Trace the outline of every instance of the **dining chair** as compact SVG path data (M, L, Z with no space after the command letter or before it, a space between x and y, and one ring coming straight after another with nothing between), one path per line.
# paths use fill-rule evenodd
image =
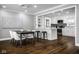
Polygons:
M19 35L15 32L13 30L13 36L15 45L18 46L19 44L20 39Z
M14 44L14 40L13 31L9 30L11 31L9 31L11 39L10 42L12 44Z
M16 33L18 32L13 31L13 37L15 41L15 45L18 46L20 43L20 36ZM25 40L24 36L22 39L22 45L24 40L25 42Z
M36 41L38 41L39 42L41 38L41 31L35 31L35 35Z
M26 34L25 36L27 43L34 43L34 36L31 34Z

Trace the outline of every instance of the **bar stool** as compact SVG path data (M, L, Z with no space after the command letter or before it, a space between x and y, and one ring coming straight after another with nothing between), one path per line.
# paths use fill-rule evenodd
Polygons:
M39 31L35 31L35 35L36 41L40 41L41 37L41 32Z
M46 39L47 37L47 32L46 31L42 31L42 39Z

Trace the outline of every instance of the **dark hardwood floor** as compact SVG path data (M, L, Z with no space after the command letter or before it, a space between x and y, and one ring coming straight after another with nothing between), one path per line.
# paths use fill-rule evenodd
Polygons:
M40 40L40 42L35 42L35 44L27 43L26 41L27 44L22 46L22 48L18 47L20 46L17 47L11 44L10 41L6 40L8 41L0 41L0 53L13 54L74 54L79 53L79 51L78 47L75 46L75 38L73 37L69 37L63 36L61 40L60 41L54 40Z

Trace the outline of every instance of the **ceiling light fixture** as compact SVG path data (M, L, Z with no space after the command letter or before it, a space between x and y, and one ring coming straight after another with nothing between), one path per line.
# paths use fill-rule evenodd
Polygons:
M6 8L6 6L4 5L1 7Z
M27 5L26 7L23 3L22 6L21 4L22 8L27 8Z
M24 11L27 12L27 10Z
M20 5L24 5L22 4L17 4Z
M37 5L34 5L34 8L37 8Z

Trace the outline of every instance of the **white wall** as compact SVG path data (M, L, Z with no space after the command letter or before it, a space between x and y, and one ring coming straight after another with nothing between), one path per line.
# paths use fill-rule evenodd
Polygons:
M10 37L9 30L18 30L22 29L29 30L30 28L30 30L34 29L34 16L32 15L28 15L24 13L20 13L12 11L0 10L0 38L6 38Z
M77 7L76 12L76 18L77 16L76 21L76 33L75 44L77 46L79 46L79 4L77 4L76 7Z

